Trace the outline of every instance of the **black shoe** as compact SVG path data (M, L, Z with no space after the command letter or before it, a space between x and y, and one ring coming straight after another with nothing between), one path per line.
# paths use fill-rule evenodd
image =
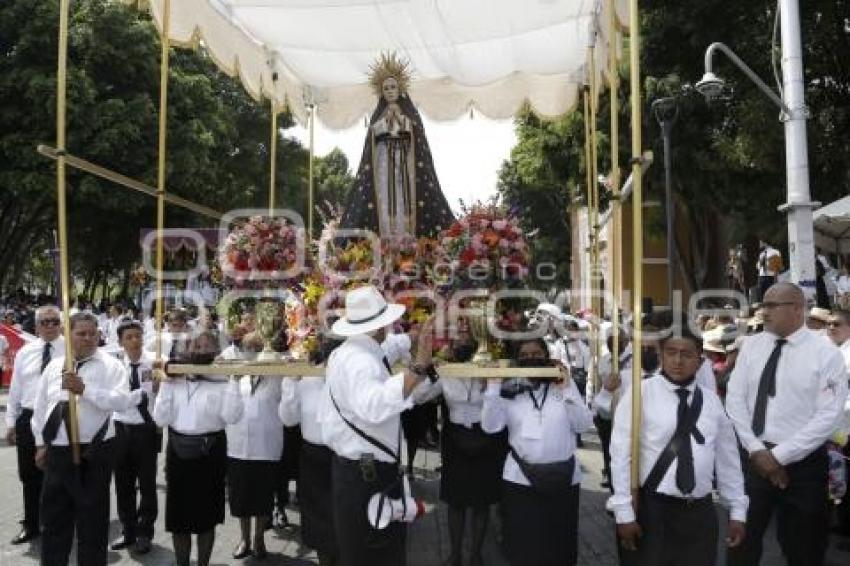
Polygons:
M611 483L607 480L602 480L604 481L600 482L600 487L608 489L612 488L611 487Z
M17 545L25 543L30 541L38 537L40 533L37 529L31 529L24 526L20 532L11 541L11 545Z
M136 542L132 549L135 554L143 555L149 553L151 550L151 540L146 537L139 537Z
M251 549L249 545L243 541L240 541L233 551L232 555L234 559L242 559L247 557L252 554Z
M129 547L134 544L136 541L135 537L130 537L126 535L122 535L122 536L115 540L110 546L110 550L116 551L124 549Z

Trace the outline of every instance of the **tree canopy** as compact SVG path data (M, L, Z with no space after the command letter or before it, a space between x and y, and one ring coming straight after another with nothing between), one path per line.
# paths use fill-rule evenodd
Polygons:
M698 288L719 284L723 273L723 246L743 242L752 252L758 237L780 246L787 246L786 216L775 209L786 200L784 133L776 107L721 54L715 62L715 71L731 85L723 99L709 104L688 85L702 78L704 49L715 40L725 42L769 84L774 84L772 62L775 2L722 2L718 0L649 0L642 3L643 147L655 150L656 160L646 177L646 199L663 199L663 154L660 128L649 107L654 99L677 95L680 111L672 135L673 183L678 217L677 250L689 287ZM850 122L850 8L848 0L812 0L801 3L804 52L806 100L811 116L808 127L811 198L827 203L848 193L850 146L846 133ZM562 224L550 225L552 202L571 202L585 191L584 126L581 110L554 121L540 120L526 111L515 119L518 142L500 175L500 191L505 198L528 210L541 230L536 257L554 259L566 266L569 259L569 231ZM626 168L630 157L627 66L621 67L620 159ZM602 92L598 114L600 173L608 173L609 93ZM662 221L647 228L663 235L666 228ZM686 245L682 232L692 235Z
M68 152L152 185L156 184L160 46L158 34L149 16L123 4L106 0L81 0L72 3L69 43L67 142ZM57 0L13 0L0 5L0 213L0 289L10 290L17 286L36 253L51 246L55 217L55 164L35 152L37 144L55 145L55 111L58 4ZM270 115L268 103L251 100L237 81L219 72L202 50L172 49L170 56L166 191L221 210L265 205L268 201ZM67 172L71 271L90 289L94 283L122 274L125 290L131 267L140 258L139 229L155 225L155 200L70 168ZM308 152L295 140L279 134L276 187L278 204L306 214ZM345 156L334 154L318 161L316 180L321 192L336 200L347 188ZM170 205L166 211L166 227L209 226L211 221ZM294 124L287 112L278 119L281 130Z

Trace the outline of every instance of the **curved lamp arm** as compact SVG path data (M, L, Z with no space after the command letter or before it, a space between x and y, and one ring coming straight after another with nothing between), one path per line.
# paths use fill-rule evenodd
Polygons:
M713 74L712 69L713 56L716 50L720 50L741 70L756 84L756 86L788 116L792 115L791 110L787 107L783 101L753 70L725 44L721 42L715 42L710 44L705 53L705 70L706 74Z
M792 115L791 111L782 100L753 70L724 43L715 40L705 51L705 70L706 74L712 73L712 61L715 51L719 50L726 54L729 59L751 79L762 92L788 116Z

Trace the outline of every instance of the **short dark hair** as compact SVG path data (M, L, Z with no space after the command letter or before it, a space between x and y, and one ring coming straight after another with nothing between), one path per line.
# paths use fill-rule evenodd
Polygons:
M91 313L87 312L78 312L70 317L69 322L69 329L74 330L75 326L80 323L86 322L90 322L97 327L98 323L97 317Z
M119 341L123 339L123 334L128 330L134 329L139 331L143 333L144 329L142 325L139 321L135 320L123 320L119 325L116 330Z
M168 315L167 321L170 323L177 320L187 323L189 319L188 312L184 309L173 309Z

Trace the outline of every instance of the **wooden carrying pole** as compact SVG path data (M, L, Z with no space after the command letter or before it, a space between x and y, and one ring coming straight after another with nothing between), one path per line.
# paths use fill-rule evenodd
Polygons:
M67 316L70 312L70 287L68 263L68 247L65 156L66 146L66 106L68 29L70 0L60 0L58 48L56 138L58 156L56 160L57 172L57 197L58 237L60 260L60 279L62 311L65 316L64 332L65 346L64 370L67 372L74 371L74 354L71 342L70 322ZM77 396L69 390L68 395L68 438L74 465L80 465L80 445Z
M158 146L157 197L156 282L156 301L155 305L156 327L156 334L155 359L162 359L163 299L164 241L165 188L166 176L166 162L167 104L169 60L170 4L170 0L164 0L163 5L161 39L159 121Z
M633 224L633 287L632 291L633 313L632 404L631 441L631 486L634 491L640 487L640 445L639 441L642 413L641 380L642 358L641 354L642 338L642 296L643 279L642 275L643 253L643 219L641 127L640 58L639 47L640 39L638 9L638 0L629 0L630 18L630 41L629 45L630 57L631 116L633 193L632 200Z
M305 363L293 362L252 363L248 362L218 362L211 365L198 365L173 363L168 365L169 376L180 375L217 375L221 376L240 375L256 375L286 377L322 376L326 368ZM505 379L520 378L543 379L557 379L561 377L561 371L555 367L524 368L511 367L504 360L496 362L478 364L466 363L449 363L438 366L437 370L441 377L462 378L482 378ZM399 366L393 371L401 371L404 366Z

